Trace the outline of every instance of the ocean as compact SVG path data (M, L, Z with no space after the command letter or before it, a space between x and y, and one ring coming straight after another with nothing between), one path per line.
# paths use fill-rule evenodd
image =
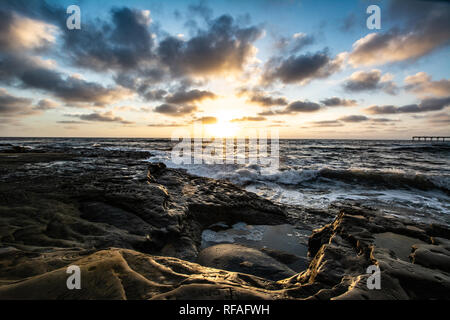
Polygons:
M42 149L67 150L67 148L101 148L107 150L125 150L148 151L153 156L142 161L155 162L164 162L168 167L185 169L192 174L219 179L226 179L246 189L272 201L313 208L324 209L346 201L356 201L364 205L382 209L389 214L407 216L412 219L428 223L436 222L450 224L450 142L424 142L373 140L323 140L279 139L279 167L273 168L262 163L222 164L180 164L172 161L171 149L178 143L167 139L123 138L0 138L0 146L10 144L38 150Z

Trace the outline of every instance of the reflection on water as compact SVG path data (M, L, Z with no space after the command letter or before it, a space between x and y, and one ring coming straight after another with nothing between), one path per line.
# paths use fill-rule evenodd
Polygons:
M215 231L208 229L204 230L202 234L202 242L201 247L204 248L222 243L233 243L255 248L260 249L264 248L266 249L279 251L297 256L292 263L287 264L292 270L299 271L306 269L307 265L307 240L309 235L306 230L299 229L291 225L286 224L280 225L248 225L242 222L233 225L231 228ZM224 227L227 225L221 224L217 224L212 227Z

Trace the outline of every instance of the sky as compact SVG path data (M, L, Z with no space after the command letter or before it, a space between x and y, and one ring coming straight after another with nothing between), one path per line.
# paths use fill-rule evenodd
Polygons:
M125 1L86 1L1 0L0 5L0 136L89 137L170 137L181 130L192 130L194 124L202 123L208 136L247 136L258 130L278 130L280 138L349 139L408 139L416 135L450 136L450 3L445 1L401 0L309 1L305 0ZM67 7L77 5L80 9L81 29L69 29ZM366 9L372 4L380 8L380 29L368 29L366 21L371 15Z

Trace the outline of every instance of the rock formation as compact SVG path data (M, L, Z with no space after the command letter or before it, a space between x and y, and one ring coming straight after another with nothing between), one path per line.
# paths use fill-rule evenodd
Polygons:
M166 168L164 164L149 164L141 159L148 159L149 153L84 150L65 152L53 149L42 152L16 149L0 155L0 170L2 177L0 184L0 299L437 299L450 297L450 228L440 225L428 225L397 217L353 203L329 211L313 210L273 203L228 182L188 175L185 171ZM309 240L309 267L297 274L285 265L292 256L269 249L259 250L236 245L221 245L200 250L203 229L220 222L230 225L239 222L257 225L293 224L311 232ZM82 290L68 290L66 286L68 265L76 265L81 268ZM369 289L367 268L373 265L380 269L381 289Z

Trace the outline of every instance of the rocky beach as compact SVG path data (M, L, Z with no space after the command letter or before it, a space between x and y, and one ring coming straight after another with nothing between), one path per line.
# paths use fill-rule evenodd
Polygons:
M0 156L0 299L238 299L450 299L450 229L447 224L422 222L399 215L393 215L359 201L347 201L321 210L269 201L228 181L192 175L185 170L169 168L163 163L144 161L153 156L151 152L81 148L30 149L4 144ZM205 243L205 231L218 233L236 230L236 224L259 230L277 230L282 227L303 232L286 251L270 246L270 240L262 247L250 241L246 243ZM67 290L67 267L71 265L81 267L81 290ZM369 289L367 268L374 265L380 269L381 287Z

